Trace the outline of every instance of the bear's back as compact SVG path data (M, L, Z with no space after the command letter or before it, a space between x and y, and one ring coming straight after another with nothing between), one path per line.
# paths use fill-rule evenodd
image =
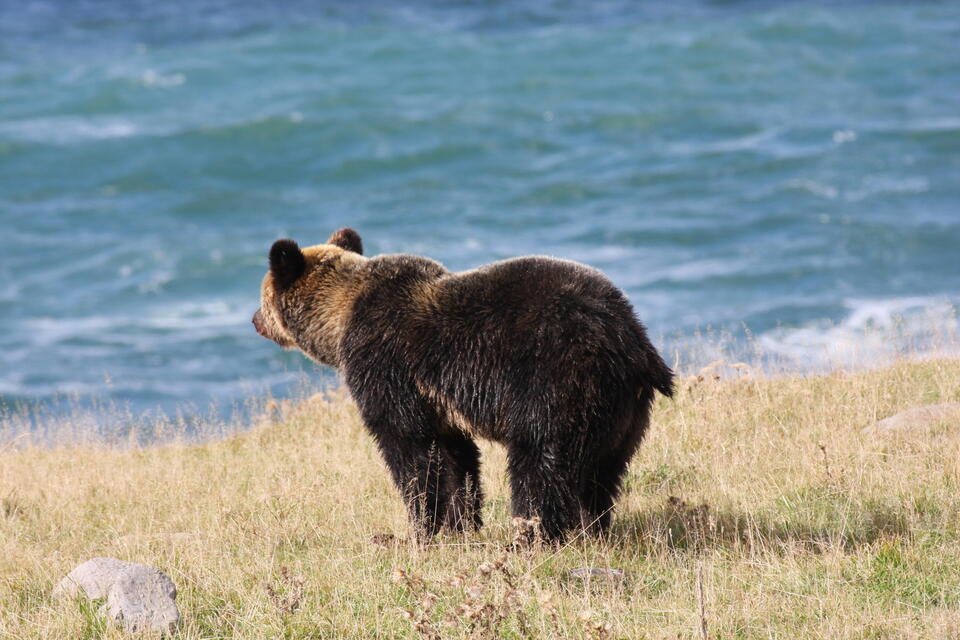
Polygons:
M577 263L545 257L524 257L502 261L460 273L447 272L439 263L411 256L384 256L370 287L356 304L343 347L348 385L374 389L387 381L420 391L460 418L473 434L501 441L509 437L510 426L524 422L523 415L564 416L564 420L587 420L580 412L605 403L613 406L632 401L651 378L651 356L657 355L625 296L599 271Z
M438 287L438 299L448 312L454 312L465 307L490 307L484 311L505 313L537 310L541 315L554 307L562 307L564 302L580 305L596 302L624 309L625 299L618 289L600 272L583 264L544 256L529 256L500 261L475 269L442 277Z
M598 270L570 261L538 256L523 257L500 261L467 271L452 274L435 261L415 256L389 255L372 259L368 287L355 303L348 338L365 337L365 343L378 343L385 348L418 352L415 360L452 361L471 354L485 360L552 357L553 350L562 349L567 360L569 354L584 350L583 357L589 360L591 352L609 350L629 352L643 347L637 341L645 334L624 294Z

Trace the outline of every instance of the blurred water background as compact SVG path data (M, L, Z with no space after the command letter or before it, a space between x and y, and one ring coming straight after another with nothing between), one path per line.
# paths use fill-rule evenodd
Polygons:
M960 276L960 2L567 1L264 2L213 0L0 2L0 405L42 406L64 397L167 412L224 407L266 390L283 397L303 374L322 383L333 376L257 336L250 325L271 241L288 235L308 246L347 224L362 232L368 254L400 251L429 255L455 271L518 254L549 254L594 264L625 289L669 361L693 369L719 355L791 363L800 370L874 361L901 349L922 353L956 334Z

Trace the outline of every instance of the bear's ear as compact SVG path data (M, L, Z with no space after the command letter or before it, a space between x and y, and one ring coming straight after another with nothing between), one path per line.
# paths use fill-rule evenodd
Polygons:
M362 242L358 233L351 228L345 227L333 233L328 240L326 244L331 244L352 252L362 255Z
M304 272L306 268L306 260L297 243L290 239L282 239L275 242L270 250L269 259L270 271L273 277L276 288L281 291L290 287Z

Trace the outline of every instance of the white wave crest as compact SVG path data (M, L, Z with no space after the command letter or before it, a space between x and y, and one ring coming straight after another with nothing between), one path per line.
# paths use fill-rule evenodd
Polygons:
M952 352L957 350L959 329L957 302L944 297L907 297L891 299L849 299L844 302L850 313L840 322L817 321L800 327L774 329L756 337L763 357L782 361L805 370L824 370L836 368L881 365L898 357Z
M166 305L144 308L139 315L100 315L60 317L37 317L25 319L22 326L29 338L27 344L33 349L52 348L70 340L95 339L105 335L113 341L151 349L161 340L149 332L173 332L182 335L184 340L213 338L247 329L253 310L248 300L216 300L207 302L189 302L174 306ZM6 354L0 353L0 362L4 362Z
M182 85L186 82L186 76L181 73L173 73L168 75L164 75L152 70L146 70L140 78L140 83L147 87L166 88Z
M93 117L61 116L12 121L0 123L0 137L23 142L41 143L63 145L86 141L129 137L143 134L143 130L130 120L114 117Z

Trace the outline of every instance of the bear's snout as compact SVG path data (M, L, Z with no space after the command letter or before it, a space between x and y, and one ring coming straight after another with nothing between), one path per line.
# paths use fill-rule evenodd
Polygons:
M262 309L258 309L254 314L252 318L252 322L258 334L265 338L273 341L285 348L290 348L296 346L289 337L277 332L276 327L271 326L269 322L265 320Z
M261 317L261 312L259 308L254 314L252 318L252 322L258 334L264 337L268 337L264 332Z

